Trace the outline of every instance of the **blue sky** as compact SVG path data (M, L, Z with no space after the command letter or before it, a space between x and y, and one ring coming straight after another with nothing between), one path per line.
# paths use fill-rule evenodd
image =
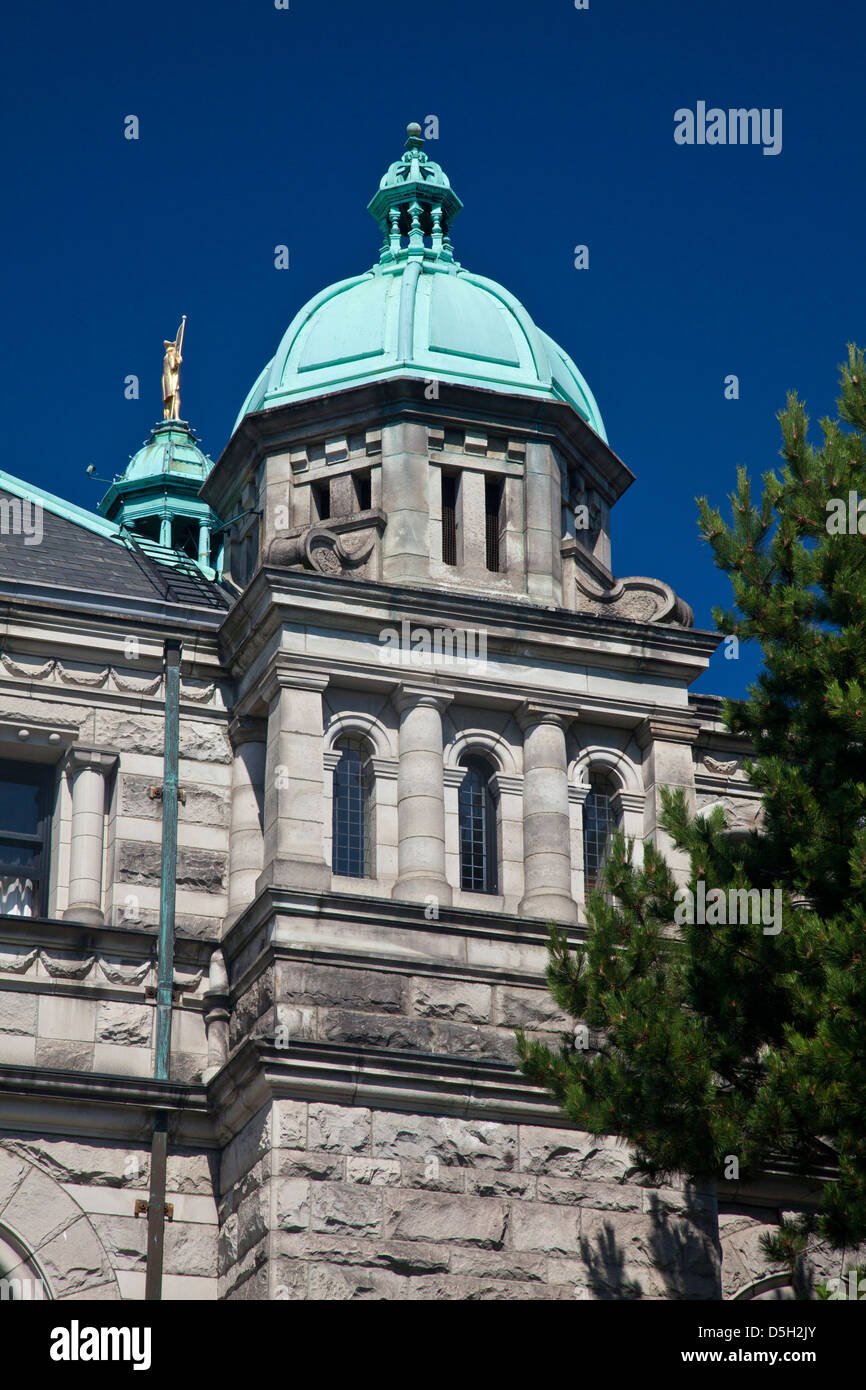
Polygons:
M267 0L182 0L130 6L83 2L10 8L0 69L6 209L2 230L4 469L92 508L104 489L84 476L88 463L105 479L122 470L160 414L161 344L187 313L182 409L215 459L227 441L238 408L298 307L319 288L374 263L380 238L364 208L387 164L400 155L407 122L437 115L441 137L433 147L465 205L452 237L461 264L505 284L577 362L598 398L612 446L638 477L613 513L613 565L616 573L659 575L692 603L701 627L730 591L696 532L696 494L723 502L742 462L756 475L779 463L776 412L795 386L816 420L836 407L837 369L849 340L866 342L861 72L866 33L863 13L839 2L731 0L726 5L600 0L577 12L572 0L528 4L441 0L434 6L294 0L286 12ZM783 109L783 144L777 157L752 146L680 146L674 143L674 112L703 100L710 106ZM737 662L718 656L696 688L739 694L757 666L745 650ZM124 400L123 379L140 376L142 399ZM290 270L274 269L274 245L290 246ZM140 140L124 140L124 116L140 118ZM589 270L572 266L576 244L590 246ZM724 378L739 376L740 400L724 399Z

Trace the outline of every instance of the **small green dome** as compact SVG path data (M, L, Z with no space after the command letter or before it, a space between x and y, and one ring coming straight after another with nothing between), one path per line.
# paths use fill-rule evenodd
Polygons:
M171 474L203 482L213 467L213 461L198 448L194 433L184 421L169 420L155 426L149 438L131 459L122 476L123 481L131 481Z
M385 377L410 376L469 384L506 393L568 401L606 442L604 425L592 392L569 355L537 327L523 305L498 283L463 269L453 258L449 232L462 206L442 169L424 154L419 126L411 126L405 155L389 168L368 208L383 231L384 241L378 265L363 274L332 285L313 297L293 319L272 361L263 370L246 399L235 426L249 413Z

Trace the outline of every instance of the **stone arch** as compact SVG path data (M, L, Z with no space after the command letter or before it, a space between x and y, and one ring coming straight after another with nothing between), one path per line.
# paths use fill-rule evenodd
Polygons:
M343 736L355 736L366 738L371 745L374 758L392 760L397 756L391 733L382 722L374 716L360 711L341 711L330 716L325 731L325 742L326 752L332 752L337 741Z
M520 774L520 769L512 747L504 735L481 727L460 730L445 747L444 762L446 769L455 771L460 768L461 760L467 755L476 753L492 761L495 771L511 776Z
M620 791L643 794L644 790L639 771L628 755L621 750L600 745L589 745L581 749L569 770L569 783L573 786L588 786L590 773L597 770L606 772L614 779Z
M0 1141L0 1273L18 1293L12 1281L21 1281L21 1294L26 1287L33 1293L33 1280L44 1283L43 1297L58 1301L78 1297L114 1300L121 1298L118 1282L108 1254L85 1211L48 1172L7 1142Z

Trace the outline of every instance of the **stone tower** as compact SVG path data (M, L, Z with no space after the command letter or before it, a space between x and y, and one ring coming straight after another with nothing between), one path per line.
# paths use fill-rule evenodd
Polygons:
M576 1132L514 1066L514 1028L555 1043L569 1027L545 988L548 922L584 938L586 900L617 824L641 847L666 842L658 821L662 786L681 786L695 809L723 804L735 826L753 823L759 805L742 772L743 747L721 725L719 700L688 695L718 642L662 580L613 574L612 515L633 476L610 448L598 406L578 369L507 290L457 263L452 231L462 204L412 125L404 154L386 172L369 206L383 240L374 266L317 294L297 315L248 396L224 453L212 467L183 421L162 422L94 514L0 472L0 1064L0 1284L57 1298L143 1298L153 1134L167 1141L164 1298L716 1298L755 1290L764 1270L757 1238L797 1196L787 1177L747 1192L720 1181L718 1194L646 1184L623 1146ZM160 869L168 655L180 644L177 856L174 875ZM157 933L164 883L174 882L176 915L169 1079L154 1058Z
M321 292L299 311L251 392L201 495L228 523L224 571L240 596L221 627L221 658L233 682L231 868L224 952L230 1051L209 1085L232 1135L223 1159L223 1295L340 1297L593 1296L615 1278L599 1253L612 1220L648 1293L716 1293L715 1204L708 1194L655 1193L631 1183L628 1151L564 1128L554 1107L512 1068L514 1027L551 1039L566 1027L543 986L547 922L582 933L584 894L615 822L642 843L658 839L659 786L678 783L695 799L694 747L702 728L687 687L706 666L718 638L693 629L691 611L661 580L613 577L610 513L633 476L609 447L596 401L576 366L502 286L462 268L453 255L452 226L462 205L412 125L403 156L388 169L369 207L384 237L376 265ZM675 1239L684 1222L690 1259L659 1272L652 1249Z

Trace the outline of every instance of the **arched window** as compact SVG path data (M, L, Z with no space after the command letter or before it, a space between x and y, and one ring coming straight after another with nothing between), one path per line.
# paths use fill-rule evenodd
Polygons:
M619 817L614 807L613 799L616 788L612 780L603 773L593 772L589 778L590 791L585 801L583 811L583 834L585 890L587 894L597 886L605 863L611 842L619 823Z
M494 894L498 892L497 838L496 833L496 803L491 786L492 770L484 759L476 756L468 756L463 761L465 774L458 793L461 889L465 891Z
M341 754L333 772L332 869L334 874L355 877L375 877L374 795L375 783L370 752L365 742L359 738L346 736L339 739L334 748Z

